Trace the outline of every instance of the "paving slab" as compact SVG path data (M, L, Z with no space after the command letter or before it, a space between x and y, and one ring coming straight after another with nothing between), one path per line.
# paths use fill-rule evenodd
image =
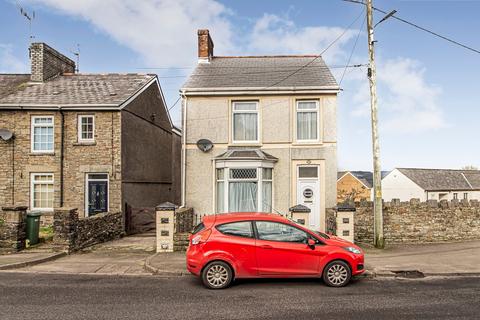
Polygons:
M147 258L145 264L145 268L149 271L157 275L168 276L181 276L185 275L190 274L186 268L186 256L185 252L173 252L169 253L157 253Z

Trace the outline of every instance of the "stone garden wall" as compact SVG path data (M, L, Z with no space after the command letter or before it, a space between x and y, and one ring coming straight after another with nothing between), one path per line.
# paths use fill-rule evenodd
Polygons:
M430 200L426 202L421 202L417 199L413 199L409 202L402 202L395 199L390 202L385 202L383 207L384 225L384 236L387 244L410 243L420 243L454 241L469 240L480 240L480 204L478 200L461 200L443 201ZM369 201L356 203L356 210L354 214L355 230L355 242L373 243L373 203Z
M26 213L27 207L20 206L18 207L3 207L0 213L0 254L3 254L17 252L25 248L26 232L26 223L25 225Z
M78 217L77 209L63 209L56 209L54 215L54 247L58 250L70 252L74 252L95 244L101 243L119 238L124 235L123 212L97 214L91 217L83 218Z

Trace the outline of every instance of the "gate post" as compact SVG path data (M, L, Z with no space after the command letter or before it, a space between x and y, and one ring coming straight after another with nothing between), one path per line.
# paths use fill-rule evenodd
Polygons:
M345 240L349 241L353 243L354 241L354 213L356 212L356 208L354 206L346 205L341 205L337 207L336 222L337 229L336 231L336 235L341 238Z
M166 202L161 204L156 207L156 252L174 252L174 240L175 212L176 206L170 202Z
M290 214L292 220L308 228L309 228L309 216L311 211L309 207L299 204L290 208L289 209Z

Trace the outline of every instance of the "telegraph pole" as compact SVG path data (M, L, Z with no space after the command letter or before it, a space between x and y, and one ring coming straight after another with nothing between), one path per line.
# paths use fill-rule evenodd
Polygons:
M368 39L369 59L369 63L368 74L371 98L371 115L373 158L373 180L374 202L374 244L376 248L384 248L383 219L382 197L381 178L380 152L378 128L377 105L376 78L376 72L374 48L375 44L374 38L373 11L373 0L367 0L366 3Z

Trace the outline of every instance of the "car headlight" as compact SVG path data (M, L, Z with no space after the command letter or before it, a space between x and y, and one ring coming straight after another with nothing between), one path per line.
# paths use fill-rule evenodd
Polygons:
M344 247L342 248L352 253L357 254L361 254L361 251L359 249L352 247Z

